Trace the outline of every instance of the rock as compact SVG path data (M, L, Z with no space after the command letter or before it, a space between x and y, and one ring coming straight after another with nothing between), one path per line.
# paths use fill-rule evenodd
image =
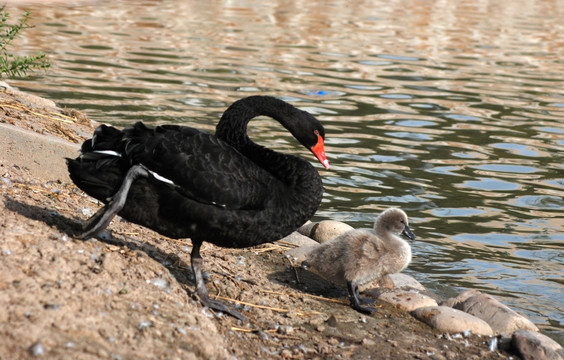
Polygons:
M416 309L412 313L413 316L429 325L433 328L443 332L452 333L458 333L468 331L478 335L493 335L493 331L489 325L484 321L474 316L459 310L444 306L430 306Z
M512 310L489 295L476 290L468 290L455 297L445 301L441 305L449 306L468 313L477 317L487 322L496 333L501 334L511 334L515 331L520 329L538 331L538 329L531 321Z
M564 359L564 350L560 345L550 338L540 333L527 330L518 330L513 333L512 340L512 344L519 354L524 360L559 360Z
M353 227L347 224L338 221L330 220L325 220L318 223L317 227L312 228L312 238L320 243L326 242L333 239L346 232L354 229Z
M309 237L311 240L311 233L314 226L317 226L318 223L314 222L312 222L308 220L306 223L299 228L298 227L297 232L304 236Z
M318 223L307 223L301 227L298 231L301 235L307 236L316 241L322 243L330 240L346 232L355 229L349 225L342 222L337 221L333 220L324 220Z
M427 289L414 278L406 274L400 273L396 273L394 274L389 274L384 276L381 281L387 284L391 284L392 288L396 289L409 290L415 290L424 291Z
M400 290L394 290L394 291L382 293L378 298L378 299L386 302L393 305L397 308L406 311L410 312L422 307L438 306L437 302L433 299L425 295L416 292Z
M312 239L306 236L305 236L298 232L292 232L291 234L279 240L288 243L298 246L298 247L303 246L311 246L318 245L318 243Z

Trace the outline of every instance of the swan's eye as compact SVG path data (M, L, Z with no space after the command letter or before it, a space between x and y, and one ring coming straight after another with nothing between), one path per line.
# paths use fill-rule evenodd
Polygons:
M314 134L318 136L319 136L319 131L318 130L314 130Z

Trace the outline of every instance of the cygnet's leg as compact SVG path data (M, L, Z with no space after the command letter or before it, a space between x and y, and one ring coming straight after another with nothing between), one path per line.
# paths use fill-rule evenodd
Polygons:
M349 292L351 303L351 307L360 312L368 314L369 314L378 310L372 307L362 306L361 304L361 300L359 296L358 286L352 281L347 281L347 287ZM367 302L366 300L362 300L363 302Z
M212 309L226 313L242 321L245 321L244 315L232 309L222 302L217 300L213 300L209 298L209 294L203 279L202 272L202 266L203 260L200 254L201 243L197 243L193 241L193 248L191 254L191 265L196 284L196 290L201 303L206 306Z
M91 218L87 220L83 233L79 235L79 238L85 240L94 236L107 227L116 214L123 209L131 186L135 179L141 176L148 177L149 173L147 169L140 165L133 165L128 171L119 190L114 195L108 204L95 213Z

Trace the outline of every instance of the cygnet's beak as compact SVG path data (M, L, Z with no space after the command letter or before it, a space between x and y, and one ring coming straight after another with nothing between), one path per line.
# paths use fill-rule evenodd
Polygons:
M405 236L411 240L415 240L416 236L413 234L408 225L407 224L404 228L404 229L401 234Z

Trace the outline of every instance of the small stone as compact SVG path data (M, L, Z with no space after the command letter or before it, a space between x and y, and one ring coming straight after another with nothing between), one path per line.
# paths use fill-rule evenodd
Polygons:
M0 180L0 185L7 187L10 187L11 185L11 181L10 179L6 177L2 177Z
M152 284L157 287L164 290L168 293L171 291L170 284L168 280L161 278L153 278L151 281Z
M85 216L89 217L92 216L93 213L91 209L87 208L82 208L81 211L81 213Z
M138 327L138 330L143 331L151 327L152 326L152 322L149 320L143 320L139 323Z
M484 321L476 317L462 311L445 306L430 306L417 309L411 313L419 320L440 331L450 333L460 333L469 330L474 334L481 335L493 335L493 332L490 326Z
M376 344L376 342L374 340L370 339L364 338L361 343L364 346L375 346Z
M36 342L28 349L29 353L33 356L39 356L44 355L46 351L43 345L39 340L38 342Z
M334 315L332 315L327 319L326 324L329 326L333 327L337 327L338 325L338 321Z
M513 333L512 339L512 343L514 347L519 353L524 360L560 360L564 358L564 350L557 342L546 336L537 332L533 332L528 330L518 330Z
M277 328L277 332L280 334L285 335L289 335L293 333L294 331L293 327L291 326L280 326Z
M280 354L282 358L287 359L292 358L292 351L289 349L283 349Z

